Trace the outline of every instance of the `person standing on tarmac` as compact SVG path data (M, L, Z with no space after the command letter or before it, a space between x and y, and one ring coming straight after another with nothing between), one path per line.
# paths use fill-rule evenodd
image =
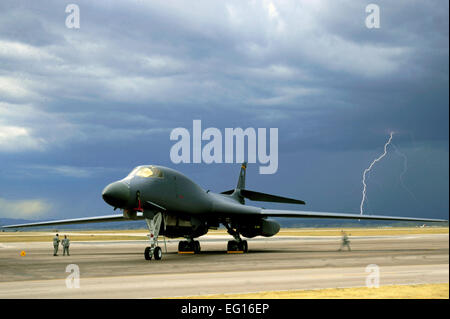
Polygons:
M57 255L60 241L59 237L59 233L58 235L57 233L53 239L54 252L53 256L59 256Z
M63 253L63 255L64 257L67 251L67 256L70 256L69 251L70 241L65 234L63 241L62 239Z

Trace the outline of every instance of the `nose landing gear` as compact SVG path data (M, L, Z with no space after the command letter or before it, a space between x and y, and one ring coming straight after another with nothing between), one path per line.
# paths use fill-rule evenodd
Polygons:
M153 256L155 260L161 260L162 256L162 249L158 246L154 247L153 252L152 251L152 247L146 247L144 252L144 256L146 260L151 260Z
M158 213L153 216L153 219L145 218L150 232L148 236L150 241L150 246L145 248L144 254L145 260L151 260L153 256L154 260L161 260L162 256L162 249L158 246L158 242L157 240L159 233L162 220L162 213Z

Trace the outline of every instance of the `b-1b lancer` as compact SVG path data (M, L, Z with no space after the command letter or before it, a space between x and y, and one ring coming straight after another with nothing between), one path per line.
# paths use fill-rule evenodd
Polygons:
M373 220L419 221L428 222L443 222L447 220L391 216L350 214L344 213L300 211L266 209L245 204L245 199L256 201L298 204L306 204L301 200L283 197L245 189L246 163L242 163L236 188L220 193L215 193L203 189L190 179L178 171L166 167L154 165L144 165L134 168L128 176L105 187L102 193L103 200L115 209L120 209L122 214L40 222L25 224L4 226L4 228L12 228L102 222L144 219L148 225L149 231L150 246L146 247L144 255L147 260L162 258L162 251L158 244L157 237L161 235L171 238L178 238L183 237L187 239L179 242L178 251L199 253L201 248L196 238L207 233L209 229L216 229L221 223L225 226L228 232L235 239L228 242L227 249L232 252L248 252L248 246L247 241L242 239L241 235L247 238L258 236L272 237L280 231L280 225L269 217L327 218Z

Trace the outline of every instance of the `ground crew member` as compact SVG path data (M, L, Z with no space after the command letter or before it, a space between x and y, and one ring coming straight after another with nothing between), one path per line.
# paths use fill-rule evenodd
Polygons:
M56 235L53 239L54 253L53 257L54 256L59 256L57 255L60 241L59 236L57 233Z
M70 256L69 251L70 241L65 234L63 241L62 239L63 253L63 255L64 257L67 251L67 255Z
M342 250L345 245L346 247L347 245L348 251L351 251L349 238L348 238L347 234L343 231L341 231L342 235L342 243L340 248L339 251L343 251Z

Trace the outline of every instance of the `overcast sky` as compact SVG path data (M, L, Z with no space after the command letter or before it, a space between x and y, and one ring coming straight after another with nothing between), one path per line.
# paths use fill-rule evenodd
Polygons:
M247 188L303 199L308 204L300 209L358 213L362 195L362 172L381 153L391 131L395 131L393 142L397 149L389 146L387 156L376 165L368 178L366 212L391 215L449 218L449 1L374 1L380 8L380 28L367 29L365 8L371 1L159 1L0 1L0 217L36 219L92 216L112 213L112 208L102 201L101 192L105 185L124 176L138 164L155 164L172 167L194 179L201 187L219 192L235 187L240 164L173 164L170 159L170 131L179 126L192 130L192 120L201 119L203 127L279 128L278 172L272 175L258 175L259 164L248 165ZM67 29L65 8L71 2L80 7L80 28ZM299 208L294 206L265 204L266 207Z

